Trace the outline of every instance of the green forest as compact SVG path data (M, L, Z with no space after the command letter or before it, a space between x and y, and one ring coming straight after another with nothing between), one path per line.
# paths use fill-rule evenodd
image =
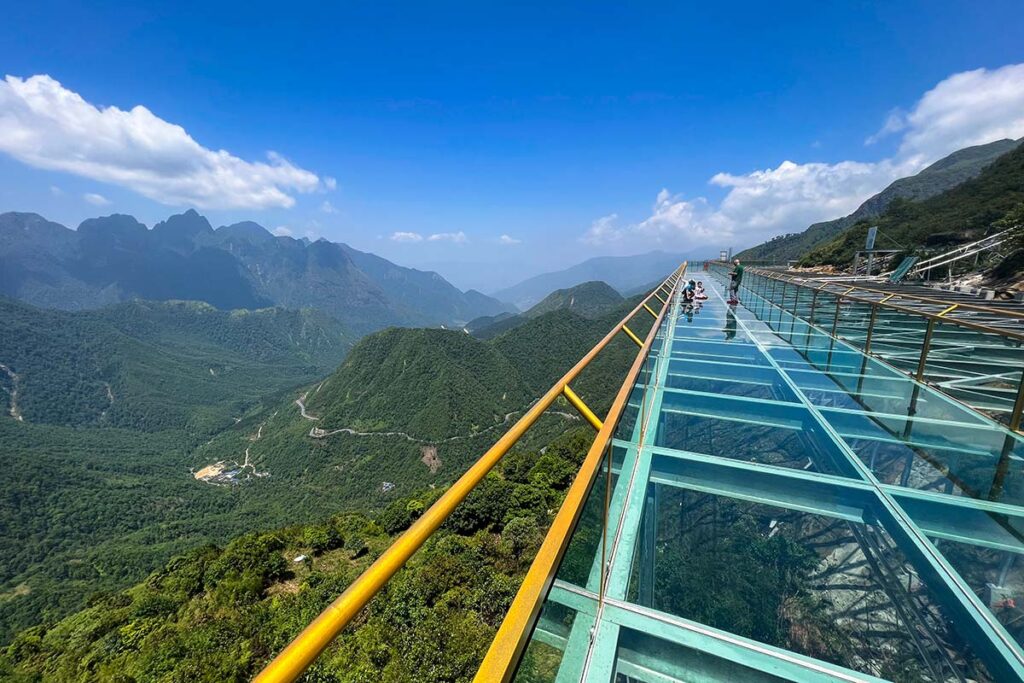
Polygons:
M141 582L125 590L99 591L90 596L84 609L64 619L23 630L0 657L0 676L15 681L247 681L441 494L441 488L394 500L376 513L338 513L316 523L242 535L223 546L203 544L175 556ZM337 681L416 681L467 680L475 670L507 608L554 512L589 446L593 432L587 427L573 429L552 441L542 453L533 449L515 449L475 491L361 615L357 627L347 630L314 665L306 680Z
M277 309L221 311L199 302L132 302L94 311L72 312L45 310L0 297L0 361L17 377L16 412L28 422L76 427L107 426L152 432L179 428L199 437L225 427L271 392L312 381L340 363L355 340L336 321L318 312ZM10 391L0 394L7 413L12 409Z
M85 345L75 348L75 335L99 335L130 380L152 373L134 392L113 381L115 401L133 401L164 417L166 426L110 422L85 403L68 413L24 412L24 420L0 418L0 440L14 476L3 490L0 525L13 531L0 537L0 643L7 643L24 628L54 625L65 616L125 589L175 557L247 534L318 522L351 513L373 520L396 501L425 500L451 482L488 448L556 378L567 370L635 304L635 299L594 320L553 310L485 343L459 331L388 329L358 342L339 369L325 377L338 330L312 316L275 311L219 312L199 304L135 302L84 314L53 313L10 303L16 324L36 335L49 351L41 354L0 333L0 358L17 358L18 405L40 386L35 373L61 375L88 388L107 380L92 361L107 352ZM636 350L625 337L615 340L573 385L598 413L606 411ZM561 434L584 425L562 400L531 429L521 446L535 453ZM218 354L245 369L223 386L198 381ZM238 475L219 482L200 481L193 475L216 462ZM531 500L541 529L553 498L520 492ZM232 385L239 400L226 407L216 403ZM643 335L650 327L646 316L637 318L636 332ZM307 420L294 401L307 394ZM383 524L384 536L394 533L393 524ZM331 435L313 438L314 427ZM331 431L350 428L362 434Z

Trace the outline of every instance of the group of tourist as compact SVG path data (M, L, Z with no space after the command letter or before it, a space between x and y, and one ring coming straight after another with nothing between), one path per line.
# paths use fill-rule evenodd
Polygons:
M727 319L725 332L727 341L733 339L736 333L736 320L732 307L739 303L738 294L742 280L744 268L738 258L733 260L734 267L730 272L730 282L728 288L728 300ZM708 298L702 281L696 281L690 278L681 291L682 311L687 322L692 322L694 313L699 314L703 304ZM704 268L707 270L707 263Z
M691 278L682 290L682 304L692 304L696 301L703 301L708 298L703 285L703 281L696 281Z
M684 305L706 300L708 297L704 288L703 282L690 279L684 287L682 291L682 302ZM729 298L727 302L731 306L739 303L738 294L742 280L744 268L738 258L733 261L734 266L730 274L730 281L728 289Z

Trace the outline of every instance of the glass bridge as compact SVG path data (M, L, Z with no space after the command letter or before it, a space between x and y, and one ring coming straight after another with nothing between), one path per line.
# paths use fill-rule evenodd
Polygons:
M825 287L813 295L797 284L776 294L775 275L748 271L738 306L726 305L724 264L682 265L616 326L258 676L258 682L295 680L553 402L563 396L598 433L480 667L476 681L662 683L670 681L1024 681L1024 507L1024 441L1017 431L1024 388L1014 385L1016 404L992 393L1012 429L932 385L950 359L941 311L887 306L886 293L858 299ZM620 332L638 345L638 355L608 415L596 417L568 384ZM1021 372L1020 345L993 337L976 356L1008 376ZM875 350L899 349L919 358L915 367L867 353L875 333ZM705 281L708 299L685 304L680 290L687 279ZM968 309L956 313L954 334L977 330L977 317Z
M703 276L710 298L685 306L676 291L556 573L513 679L521 681L688 681L789 680L999 681L1022 680L1024 627L1024 566L1016 560L1024 548L1023 442L1017 434L745 288L738 307L725 304L722 274L694 271L687 278ZM478 681L500 677L486 662Z

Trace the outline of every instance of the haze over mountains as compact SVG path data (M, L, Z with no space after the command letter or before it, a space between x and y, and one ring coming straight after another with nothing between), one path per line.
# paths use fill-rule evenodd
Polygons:
M557 311L569 313L588 319L593 319L619 307L624 300L622 295L606 283L599 281L589 281L567 288L554 291L538 303L519 315L506 313L495 316L484 316L469 322L464 329L478 339L489 339L522 325L532 319Z
M273 235L257 223L242 222L214 230L205 217L191 209L159 223L150 230L129 215L116 215L86 220L74 231L35 214L0 213L0 293L38 306L71 310L89 309L136 298L156 300L199 300L223 309L281 306L294 309L313 306L343 322L354 333L360 335L391 325L424 326L459 324L482 315L493 315L510 309L507 305L476 291L461 292L436 273L400 267L382 258L322 239L314 242Z
M563 270L541 274L527 279L518 284L492 293L496 299L513 303L521 310L527 310L555 290L569 288L588 281L601 281L624 294L631 293L635 288L652 283L652 287L658 284L665 275L672 272L687 256L657 250L638 255L617 257L594 257Z
M978 175L998 158L1020 146L1023 140L1004 139L961 149L935 162L915 175L896 180L882 191L868 199L854 212L844 217L814 224L801 232L781 235L736 254L743 260L781 262L797 259L833 239L860 221L880 216L894 200L901 198L913 201L921 201L951 189Z

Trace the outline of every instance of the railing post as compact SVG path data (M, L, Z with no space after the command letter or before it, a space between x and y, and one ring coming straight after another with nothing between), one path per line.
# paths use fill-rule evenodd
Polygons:
M785 312L785 307L784 309L786 295L788 288L789 283L785 281L783 283L783 288L781 294L781 301L778 305L780 313L779 314L778 326L778 330L781 331L781 325L783 320L783 316Z
M831 369L831 362L835 343L837 339L836 334L840 312L840 307L842 295L836 295L836 302L835 311L830 338L829 350L827 358L826 369Z
M840 315L840 308L842 297L842 295L836 295L836 301L835 312L832 326L831 331L831 337L836 338L838 323Z
M865 343L863 349L864 354L866 355L870 353L873 331L876 321L878 310L878 305L875 303L871 303L871 313L869 319L868 328Z
M1018 389L1016 398L1009 422L1010 429L1014 431L1020 431L1022 419L1022 413L1024 413L1024 371L1019 381Z
M936 322L936 318L931 317L928 322L917 369L915 375L915 379L919 382L923 381L926 365L926 361L935 327Z
M815 324L815 321L814 317L818 295L820 290L814 288L810 311L808 318L808 326L805 338L805 346L809 346L810 339L812 328Z

